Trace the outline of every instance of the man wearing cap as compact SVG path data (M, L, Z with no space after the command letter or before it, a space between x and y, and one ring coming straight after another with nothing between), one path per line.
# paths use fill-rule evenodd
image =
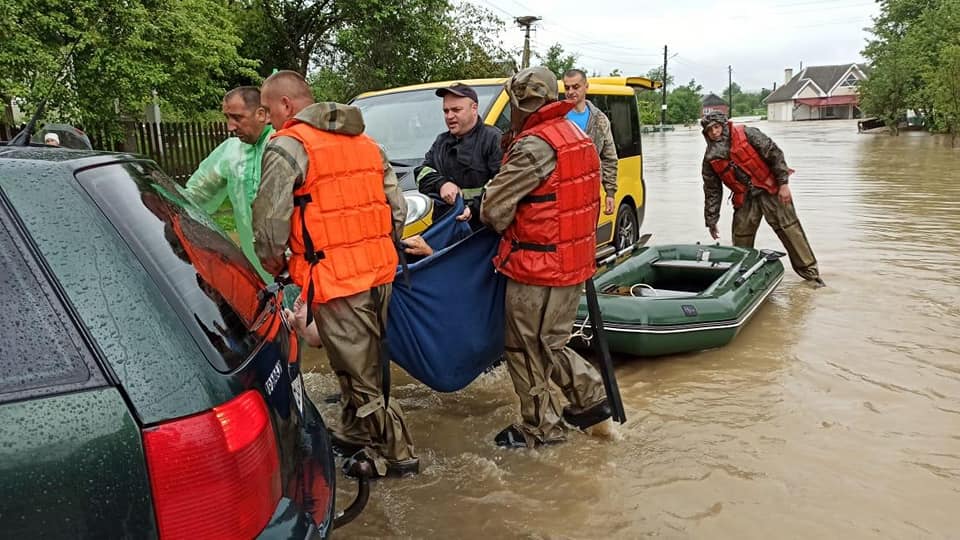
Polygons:
M440 134L426 154L423 164L414 170L419 192L441 199L443 203L434 205L433 219L437 219L449 210L459 193L464 197L465 211L457 218L462 221L469 221L473 227L479 226L478 214L483 186L499 172L502 155L499 129L482 123L478 114L478 96L472 88L462 83L454 83L448 87L437 89L436 95L443 98L443 114L448 131Z
M564 116L575 105L568 101L558 101L557 77L545 67L533 67L515 74L505 85L511 106L511 133L515 133L506 150L506 158L498 174L487 185L480 209L481 220L503 236L494 263L498 271L508 277L506 292L505 358L521 407L522 422L506 427L494 438L498 447L528 447L564 441L568 423L583 430L612 416L599 372L567 346L583 285L595 272L596 223L600 209L600 160L591 139ZM551 389L552 380L571 404L561 410L560 401Z
M707 146L702 164L702 174L705 199L704 215L707 228L714 239L719 239L718 221L723 197L723 185L730 189L734 212L732 226L733 246L753 248L761 217L766 220L780 239L789 255L792 267L799 276L819 286L825 285L819 274L817 261L796 214L788 181L794 171L787 166L782 150L767 136L757 129L730 122L722 112L710 112L700 121Z
M604 214L613 215L617 187L618 157L609 119L604 113L586 98L589 85L586 75L581 69L570 69L563 74L563 79L566 99L574 104L574 108L567 114L567 118L573 122L591 138L601 160L602 183L605 194Z

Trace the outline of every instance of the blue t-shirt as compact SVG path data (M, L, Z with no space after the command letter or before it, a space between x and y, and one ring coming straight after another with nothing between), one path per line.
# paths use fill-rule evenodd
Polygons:
M567 114L566 117L573 122L578 126L586 133L587 124L589 119L590 113L589 107L584 109L583 113L578 113L575 109L571 109Z

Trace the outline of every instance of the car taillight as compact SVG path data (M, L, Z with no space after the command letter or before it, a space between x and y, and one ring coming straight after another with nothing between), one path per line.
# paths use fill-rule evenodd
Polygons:
M251 390L203 414L167 422L144 432L144 441L155 510L161 538L253 538L264 528L273 514L281 492L278 451L266 404L258 392Z

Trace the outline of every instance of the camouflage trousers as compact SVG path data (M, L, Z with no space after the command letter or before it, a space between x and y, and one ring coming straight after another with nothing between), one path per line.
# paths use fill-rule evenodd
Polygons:
M383 285L375 289L344 298L335 299L315 307L314 314L323 346L326 351L332 369L337 376L341 392L341 426L336 432L337 437L347 442L371 448L389 461L400 461L415 458L414 446L401 409L396 400L390 398L385 408L382 389L383 376L381 350L381 319L386 327L387 308L392 290L392 285Z
M577 409L585 409L605 399L605 392L600 374L593 366L566 345L569 339L582 289L581 285L565 287L546 287L522 284L508 279L506 290L505 358L514 387L519 398L523 423L517 426L526 434L542 442L563 441L566 428L561 420L562 406L550 386L551 381L558 386L568 401Z
M755 237L762 217L770 225L788 253L791 264L795 272L806 280L814 280L819 277L818 264L792 203L786 205L780 202L777 196L762 190L753 189L747 196L742 206L734 211L732 225L733 246L754 248Z

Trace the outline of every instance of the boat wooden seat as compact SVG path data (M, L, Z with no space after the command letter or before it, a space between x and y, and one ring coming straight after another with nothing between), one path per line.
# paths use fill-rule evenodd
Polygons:
M661 259L653 262L651 266L658 268L691 269L709 270L713 271L720 270L728 270L733 264L729 262L690 260Z

